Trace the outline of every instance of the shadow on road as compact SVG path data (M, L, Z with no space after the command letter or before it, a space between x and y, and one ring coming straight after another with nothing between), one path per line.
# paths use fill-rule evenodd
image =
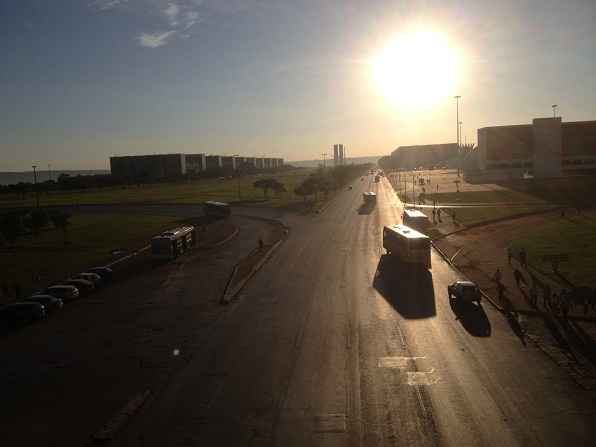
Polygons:
M449 300L450 306L457 319L468 333L477 337L490 337L492 330L490 322L481 304L460 301L450 298Z
M411 266L407 265L388 255L384 254L379 261L373 282L373 286L404 318L413 319L429 318L436 315L435 296L431 273L426 269Z
M375 204L373 203L363 203L358 209L358 214L363 215L367 215L371 213L375 208Z

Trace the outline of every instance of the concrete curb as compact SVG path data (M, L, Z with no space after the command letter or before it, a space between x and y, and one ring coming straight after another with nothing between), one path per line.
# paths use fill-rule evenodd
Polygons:
M547 210L536 211L517 214L503 217L475 223L469 225L462 228L449 233L442 234L435 239L440 239L472 229L489 225L510 220L512 220L543 214L547 214L551 212L559 211L564 207L554 207Z
M229 286L232 282L236 275L238 270L238 264L235 265L220 300L220 304L229 304L234 297L239 293L246 284L262 267L269 259L275 250L277 250L281 244L285 239L282 238L272 245L261 259L254 265L249 273L243 278L239 282L233 289L229 290Z
M197 247L197 249L210 249L218 247L228 242L234 238L239 234L239 228L235 226L235 230L228 236L222 240L210 245L202 247Z
M119 432L124 428L132 417L140 410L151 395L151 390L147 390L132 398L126 405L113 415L110 419L102 428L92 435L92 442L97 443L106 443L114 439Z
M147 245L121 258L116 259L110 263L106 264L107 267L112 267L120 263L128 260L150 249L150 245ZM202 247L195 247L194 249L202 250L215 248L228 242L239 234L239 230L236 226L234 232L222 240L210 245Z
M451 267L454 270L463 277L467 277L457 267L445 253L433 242L431 242L433 247L440 255ZM490 302L498 311L502 313L506 313L504 309L489 295L484 291L480 289L482 296Z

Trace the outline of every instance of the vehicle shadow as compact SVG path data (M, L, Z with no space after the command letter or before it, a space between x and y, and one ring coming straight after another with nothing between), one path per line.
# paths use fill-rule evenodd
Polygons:
M357 211L358 211L358 214L363 215L367 215L371 213L375 208L375 204L373 203L364 203L362 204L361 204Z
M436 315L435 296L431 273L426 269L405 264L394 257L384 254L379 261L373 282L373 287L406 319L419 319L432 317Z
M456 316L456 320L459 321L466 331L472 335L478 337L491 337L492 328L489 320L481 304L459 301L451 297L448 301L453 312Z

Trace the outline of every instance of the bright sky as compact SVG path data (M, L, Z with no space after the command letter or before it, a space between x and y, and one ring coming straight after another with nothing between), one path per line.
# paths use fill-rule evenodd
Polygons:
M288 160L318 159L323 152L331 153L333 143L344 143L350 156L383 155L400 145L452 142L456 141L455 95L461 95L462 140L475 141L477 127L531 122L533 117L550 116L553 102L565 121L596 119L596 2L592 0L482 0L460 1L436 0L91 0L0 0L0 99L0 170L29 170L32 164L60 169L107 168L109 155L175 152L280 156Z

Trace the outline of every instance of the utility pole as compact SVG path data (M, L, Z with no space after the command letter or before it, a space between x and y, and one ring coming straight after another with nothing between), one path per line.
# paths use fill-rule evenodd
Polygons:
M459 109L459 99L462 97L459 95L457 95L453 97L456 99L456 120L457 142L457 150L458 158L459 160L460 145L460 130ZM458 177L460 174L460 170L459 161L458 159L458 169L457 173Z
M414 205L414 208L416 208L416 204L415 189L415 175L413 175L413 180L412 187L413 185L412 192L412 201Z
M36 165L32 165L33 170L34 174L34 188L36 199L36 207L39 208L39 197L37 185L37 177L36 170L37 166Z

